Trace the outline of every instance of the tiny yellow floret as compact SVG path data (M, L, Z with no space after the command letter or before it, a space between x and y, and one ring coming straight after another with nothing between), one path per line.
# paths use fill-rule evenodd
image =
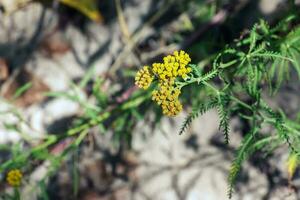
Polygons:
M8 184L13 187L17 187L20 186L22 179L23 176L21 171L17 169L13 169L15 170L10 170L7 175L6 179Z

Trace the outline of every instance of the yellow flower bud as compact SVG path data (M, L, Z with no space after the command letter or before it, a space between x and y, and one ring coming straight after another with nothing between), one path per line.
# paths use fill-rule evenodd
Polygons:
M22 180L22 176L23 176L20 170L16 169L9 171L7 175L6 179L9 185L13 187L17 187L20 186Z

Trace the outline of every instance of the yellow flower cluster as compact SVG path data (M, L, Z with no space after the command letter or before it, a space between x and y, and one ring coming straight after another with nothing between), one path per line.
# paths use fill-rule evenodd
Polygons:
M12 187L16 187L20 186L22 180L22 176L23 176L21 171L17 169L13 169L15 170L12 170L8 172L6 180L7 180L8 184L12 186Z
M173 55L169 55L163 58L164 62L162 63L154 63L153 66L153 72L158 75L159 79L165 81L169 79L174 77L181 76L182 78L186 78L188 73L192 71L191 67L186 67L191 60L188 54L183 51L177 52L179 51L174 51Z
M182 111L182 105L179 100L179 96L181 92L179 88L177 88L175 84L175 79L178 77L182 77L184 80L192 70L191 68L187 66L191 60L188 54L181 50L180 52L176 51L171 55L169 55L163 58L163 63L153 63L152 66L151 73L148 66L143 67L142 69L138 71L135 78L135 82L137 86L144 89L148 89L155 76L159 81L159 89L152 91L152 100L156 101L158 105L162 106L163 114L170 116L174 116Z
M150 85L152 82L154 78L154 76L150 73L149 68L148 66L144 66L141 70L138 71L135 77L135 84L139 87L145 89L147 89Z
M181 112L182 110L182 105L178 99L181 92L178 88L175 88L173 84L171 84L173 81L169 82L160 82L160 89L158 90L154 90L152 93L152 100L156 101L158 105L159 105L162 107L163 113L164 114L168 116L174 116Z

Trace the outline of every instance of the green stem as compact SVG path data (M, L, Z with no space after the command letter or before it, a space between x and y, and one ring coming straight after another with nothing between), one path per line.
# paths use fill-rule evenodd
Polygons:
M83 130L86 130L100 123L106 119L110 116L110 112L106 112L98 116L96 120L90 120L89 122L78 127L76 127L70 130L64 135L63 136L51 135L47 138L47 141L33 148L26 154L22 154L11 160L6 161L5 163L1 164L0 171L1 172L8 167L14 163L19 161L20 160L24 160L28 158L33 154L43 149L45 149L52 145L56 143L62 138L75 135L76 134L81 133L77 139L77 143L81 141L83 139L82 137L86 135L86 132Z
M212 71L207 74L204 75L204 76L196 78L191 78L191 79L184 82L181 82L177 83L177 87L180 89L185 86L188 85L195 83L198 83L198 85L201 83L203 83L207 81L218 74L220 70L216 69Z
M220 91L216 88L210 84L206 82L202 82L203 84L210 88L218 95L220 94Z
M250 110L252 110L252 107L247 104L243 102L237 98L233 96L230 96L231 100L232 100L246 108ZM221 92L216 88L210 84L206 82L203 82L203 84L207 86L217 93L218 96Z
M231 99L237 103L250 110L252 110L252 107L247 104L243 102L237 98L233 96L230 96Z
M20 200L21 199L20 196L19 188L17 187L15 187L14 190L14 198L12 199L16 200Z
M221 63L219 67L223 69L224 69L233 65L237 63L239 60L233 60L227 63Z

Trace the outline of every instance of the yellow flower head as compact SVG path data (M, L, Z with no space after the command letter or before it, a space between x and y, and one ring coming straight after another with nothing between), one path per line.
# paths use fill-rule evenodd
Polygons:
M165 81L172 78L176 78L177 76L181 76L182 78L186 78L188 73L189 73L193 70L189 67L186 67L189 63L191 60L188 54L181 50L180 52L176 51L172 54L174 55L169 55L163 58L164 63L154 63L152 66L153 73L157 75L160 80Z
M154 76L150 73L149 68L148 66L144 66L141 70L138 71L135 77L135 84L140 88L147 89L150 85L152 82L154 78Z
M187 66L190 61L191 63L191 60L188 54L182 50L180 52L176 51L175 50L174 55L176 62L177 62L181 65L179 66L183 68Z
M173 82L172 80L169 82L162 82L158 85L160 85L160 90L154 90L152 93L152 100L156 101L157 104L161 106L163 110L163 114L167 115L168 116L174 116L181 112L182 108L182 105L178 99L181 92L177 87L176 89L172 83Z
M20 186L22 180L22 176L23 176L21 171L17 169L16 169L9 171L7 175L6 179L9 185L13 186L11 187L16 187Z
M135 84L139 87L144 89L148 88L155 77L159 80L158 89L152 92L152 100L162 107L163 113L168 116L174 116L182 111L182 105L179 100L179 96L181 92L179 88L175 86L175 81L177 77L181 77L184 79L188 77L188 75L192 70L188 65L191 61L189 56L186 52L182 51L176 51L171 55L165 56L163 59L163 63L153 63L151 70L147 65L137 72L135 79Z

